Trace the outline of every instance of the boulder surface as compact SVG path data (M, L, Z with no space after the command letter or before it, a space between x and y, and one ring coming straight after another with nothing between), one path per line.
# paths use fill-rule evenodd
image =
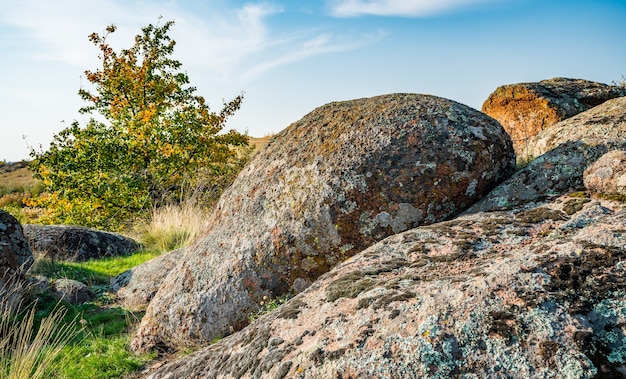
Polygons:
M606 101L617 97L626 96L626 88L579 79L555 78L538 82L507 85L497 88L483 104L482 111L499 121L510 135L518 157L527 156L526 148L528 139L545 129L561 121L601 104Z
M2 288L6 283L12 279L17 279L22 277L23 273L27 271L34 262L33 254L27 241L24 236L22 226L16 218L4 210L0 210L0 288Z
M608 147L612 149L618 148L626 142L626 96L609 100L600 105L558 123L529 139L525 157L521 155L521 159L528 160L538 157L563 143L572 141L583 143L590 146L596 146L602 144L609 143Z
M138 243L132 239L121 235L83 227L62 225L24 225L24 233L33 250L53 259L80 262L95 259L131 254L139 247Z
M395 94L333 103L318 108L280 133L244 169L218 202L204 235L181 254L179 263L167 276L150 304L132 344L139 351L154 347L199 345L241 329L248 323L248 315L258 310L262 302L289 292L298 292L334 266L387 236L421 225L434 223L452 217L470 205L511 174L514 167L514 156L510 139L497 121L471 108L452 101L427 95Z
M453 220L413 229L383 240L323 275L305 291L237 333L190 355L165 365L149 375L149 379L198 378L506 378L620 378L626 368L626 209L622 202L600 201L566 195L514 210L479 213L461 216Z
M612 150L604 155L584 171L584 181L585 187L594 192L609 196L626 196L626 150Z

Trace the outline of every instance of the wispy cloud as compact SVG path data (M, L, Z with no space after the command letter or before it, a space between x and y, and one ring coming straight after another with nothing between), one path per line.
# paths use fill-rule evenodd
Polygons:
M110 36L109 42L116 48L125 48L132 44L134 35L138 33L141 26L157 22L160 15L165 20L176 20L171 33L173 39L177 41L175 56L187 67L195 67L212 73L217 81L220 77L224 81L242 81L249 80L267 71L321 54L355 49L381 36L363 35L344 36L328 30L310 30L294 27L290 30L277 32L272 26L272 18L284 12L284 6L266 2L251 3L232 9L207 6L202 13L182 7L182 2L167 0L156 1L140 0L131 1L113 0L100 0L96 2L87 2L80 0L66 0L59 2L32 0L0 0L0 26L7 26L26 36L23 43L28 44L28 59L63 62L85 69L98 68L97 51L86 38L92 32L101 32L108 24L115 23L119 29Z
M487 1L489 0L330 0L330 7L331 14L336 17L354 17L366 15L387 16L418 17L429 16L450 11L463 6Z

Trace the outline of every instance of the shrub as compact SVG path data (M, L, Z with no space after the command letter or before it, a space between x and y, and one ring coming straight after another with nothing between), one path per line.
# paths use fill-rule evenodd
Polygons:
M111 230L123 230L136 216L146 216L152 209L180 200L185 185L219 192L231 182L225 180L241 169L249 157L248 137L235 131L222 133L226 120L238 110L243 99L240 95L225 105L219 113L211 112L203 97L195 95L195 87L190 87L188 75L180 70L181 63L171 58L176 43L167 35L174 22L169 21L162 25L144 27L131 48L116 52L106 41L107 36L117 30L114 25L107 27L104 36L94 33L88 38L100 51L101 68L95 71L86 71L87 80L95 87L93 91L81 88L78 95L89 104L79 111L85 114L98 113L105 122L91 118L83 128L76 122L54 136L49 150L38 152L31 148L32 161L30 166L48 194L33 201L28 205L45 207L49 212L42 217L41 222L77 224Z

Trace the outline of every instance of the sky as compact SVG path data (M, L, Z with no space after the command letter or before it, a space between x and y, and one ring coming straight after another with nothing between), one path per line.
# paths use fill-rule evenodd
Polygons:
M478 109L491 92L501 85L560 77L579 78L606 83L619 82L626 76L626 0L270 0L264 1L214 0L194 1L172 0L0 0L0 160L15 161L29 158L30 147L45 150L53 136L76 120L83 126L88 118L77 111L85 104L77 94L81 87L88 87L84 71L99 69L98 50L86 38L93 32L102 33L108 25L115 24L118 30L107 39L116 50L129 48L142 27L170 20L175 22L169 35L177 42L173 57L181 62L198 94L204 97L213 111L219 112L224 102L244 93L242 108L227 122L226 129L235 129L257 137L279 132L317 107L330 102L401 92L430 94L454 100Z

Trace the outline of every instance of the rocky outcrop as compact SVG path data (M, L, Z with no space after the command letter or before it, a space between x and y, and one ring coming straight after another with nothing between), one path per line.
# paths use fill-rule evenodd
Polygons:
M520 158L527 160L538 157L563 143L572 141L584 143L591 146L595 146L610 141L609 145L618 147L626 143L626 96L615 99L609 100L598 106L556 124L533 137L528 140L527 155Z
M137 351L153 347L196 345L227 335L245 326L248 314L258 310L263 299L299 291L332 267L387 236L424 224L431 224L455 215L474 202L512 172L514 160L510 139L496 121L479 112L455 102L427 95L395 94L365 99L333 103L318 108L282 132L245 167L233 184L222 196L211 217L205 234L181 255L179 264L168 275L150 304L132 345Z
M0 289L11 280L22 278L23 274L34 262L32 252L27 241L24 236L22 227L17 219L7 212L0 210Z
M42 254L52 259L81 262L91 259L98 259L115 256L128 255L138 249L139 245L133 239L117 234L77 226L55 225L24 225L24 233L34 251Z
M624 262L626 258L626 209L623 203L600 201L566 195L514 210L465 215L450 221L420 227L385 239L338 266L318 279L312 286L271 313L262 317L243 330L197 352L160 368L148 378L440 378L461 377L484 378L621 378L626 368L626 282Z
M136 311L141 311L145 309L150 301L154 296L165 278L178 262L181 254L181 250L176 250L161 255L151 260L124 272L111 280L111 290L116 293L122 305Z
M584 171L584 181L585 187L594 192L607 196L617 196L626 197L626 150L612 150L604 155Z
M578 79L557 78L533 83L524 83L501 86L494 91L483 104L482 111L499 121L510 135L518 157L528 156L527 147L528 139L551 126L563 120L601 104L606 101L617 97L626 96L626 88Z

